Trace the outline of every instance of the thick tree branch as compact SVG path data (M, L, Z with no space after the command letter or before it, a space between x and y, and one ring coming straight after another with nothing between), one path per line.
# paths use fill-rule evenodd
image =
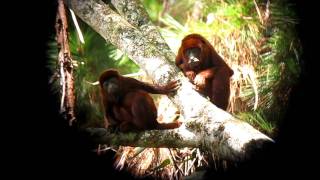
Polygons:
M156 130L139 132L119 133L113 133L109 130L104 128L89 128L85 130L92 136L95 143L100 144L120 145L124 146L143 147L148 147L152 148L161 147L174 148L193 147L198 148L201 144L201 137L195 137L197 136L184 128L181 128L173 130Z
M174 142L170 141L166 142L159 140L160 144L169 147L173 144L177 145L186 144L194 147L194 145L208 151L209 151L222 158L235 160L244 159L251 154L252 150L259 149L260 145L273 141L270 138L261 133L245 122L236 119L228 113L218 108L209 101L192 89L192 85L179 71L172 62L174 57L164 55L163 50L151 42L145 34L136 26L129 23L107 5L100 0L68 0L69 4L78 16L88 24L107 40L123 51L141 67L156 83L161 84L166 83L174 79L181 79L182 85L180 89L176 93L168 96L180 110L182 114L187 121L182 127L176 130L155 131L142 132L132 137L145 137L143 141L148 141L152 142L152 138L155 138L154 132L157 138L166 137L170 135L174 138L179 139ZM128 138L133 141L132 145L141 146L145 143L139 141L139 138ZM122 138L108 133L108 137L104 135L105 143L110 141L110 137L117 138L117 141ZM184 129L190 137L183 133L181 129ZM127 145L132 144L127 142L121 141ZM112 145L115 140L111 141ZM166 45L165 49L168 50Z
M111 0L111 2L120 14L122 16L127 20L127 22L139 29L147 38L147 39L157 47L162 50L162 53L169 59L174 59L175 56L168 46L158 30L158 29L151 21L148 14L143 6L139 1L140 0Z

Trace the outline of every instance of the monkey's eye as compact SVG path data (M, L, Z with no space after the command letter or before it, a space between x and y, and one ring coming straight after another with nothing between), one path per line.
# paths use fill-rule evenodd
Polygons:
M108 88L109 81L104 81L103 84L103 88L106 89Z
M103 86L104 90L105 90L109 93L113 93L118 90L118 79L114 77L113 77L109 79L107 79L107 80L103 82Z
M186 55L189 59L198 58L196 59L200 58L201 50L200 48L196 47L194 48L188 48L186 51Z
M106 79L103 84L117 83L115 82L117 82L117 78L116 77L113 77Z

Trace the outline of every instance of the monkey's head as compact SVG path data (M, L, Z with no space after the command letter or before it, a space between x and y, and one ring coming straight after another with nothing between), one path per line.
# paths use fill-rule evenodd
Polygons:
M211 52L208 49L208 42L201 36L197 34L193 34L186 36L182 41L182 50L184 62L188 64L189 65L191 69L201 69L202 66L206 65L208 59Z
M102 84L104 90L105 90L107 94L113 94L117 92L120 88L119 84L118 83L118 79L116 77L112 77L108 79L107 79L103 82L103 86Z
M121 97L121 92L122 94L120 81L121 75L115 70L108 70L101 74L99 81L101 90L104 95L107 96L108 101L117 102L118 102Z

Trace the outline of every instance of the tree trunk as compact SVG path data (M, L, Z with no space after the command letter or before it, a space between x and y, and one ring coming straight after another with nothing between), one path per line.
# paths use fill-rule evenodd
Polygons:
M154 38L147 37L155 37L154 33L149 36L147 31L143 31L141 27L132 20L127 21L114 11L106 4L100 0L68 0L69 5L79 17L108 41L124 52L146 72L157 84L164 84L175 79L180 79L182 84L180 89L169 97L180 111L186 121L180 128L174 130L150 131L135 133L111 135L106 129L105 132L89 130L92 132L100 132L101 134L97 140L104 143L117 142L116 144L129 145L135 146L162 147L198 147L213 154L222 158L233 160L240 160L250 156L252 152L258 149L264 144L270 142L274 142L270 138L258 131L248 124L235 118L228 113L218 108L208 100L201 96L194 90L192 85L177 68L173 63L175 56L171 53L167 53L169 50L168 46L159 46L154 42ZM138 4L140 1L131 1ZM145 12L139 14L145 16ZM160 34L155 38L161 38ZM127 19L129 15L125 15ZM149 23L145 23L147 27ZM144 17L137 17L138 19Z
M60 112L64 117L69 122L70 127L76 119L74 113L75 99L74 90L73 67L70 50L68 42L68 36L67 31L68 27L66 14L65 8L63 0L58 0L58 8L56 20L56 37L59 49L58 61L60 72L61 97Z

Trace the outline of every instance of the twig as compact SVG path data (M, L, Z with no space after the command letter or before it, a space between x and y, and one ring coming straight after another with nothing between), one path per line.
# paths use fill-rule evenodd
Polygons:
M72 9L69 8L70 14L71 12L72 19L76 28L78 36L79 36L79 39L82 44L85 44L84 38L80 28L78 22L74 13Z
M84 79L85 82L94 86L95 86L99 85L99 81L92 82L85 80Z
M65 80L64 68L63 67L63 62L60 62L60 75L61 73L60 80L60 84L62 88L61 97L60 109L60 113L63 113L65 110L64 106L65 94L66 85Z
M196 160L196 158L193 158L195 159L191 162L190 166L187 170L187 174L190 174L188 172L190 171L193 166L194 168L194 164Z
M264 20L265 22L268 21L268 20L270 16L270 9L269 11L270 4L270 0L267 0L265 13L264 14Z
M264 24L264 22L260 12L260 10L256 2L256 0L254 0L255 7L259 17L261 23Z
M173 163L174 165L177 170L178 173L180 171L183 175L184 176L185 176L183 172L178 166L176 163L174 156L170 148L168 148L170 153L171 159L172 157Z

